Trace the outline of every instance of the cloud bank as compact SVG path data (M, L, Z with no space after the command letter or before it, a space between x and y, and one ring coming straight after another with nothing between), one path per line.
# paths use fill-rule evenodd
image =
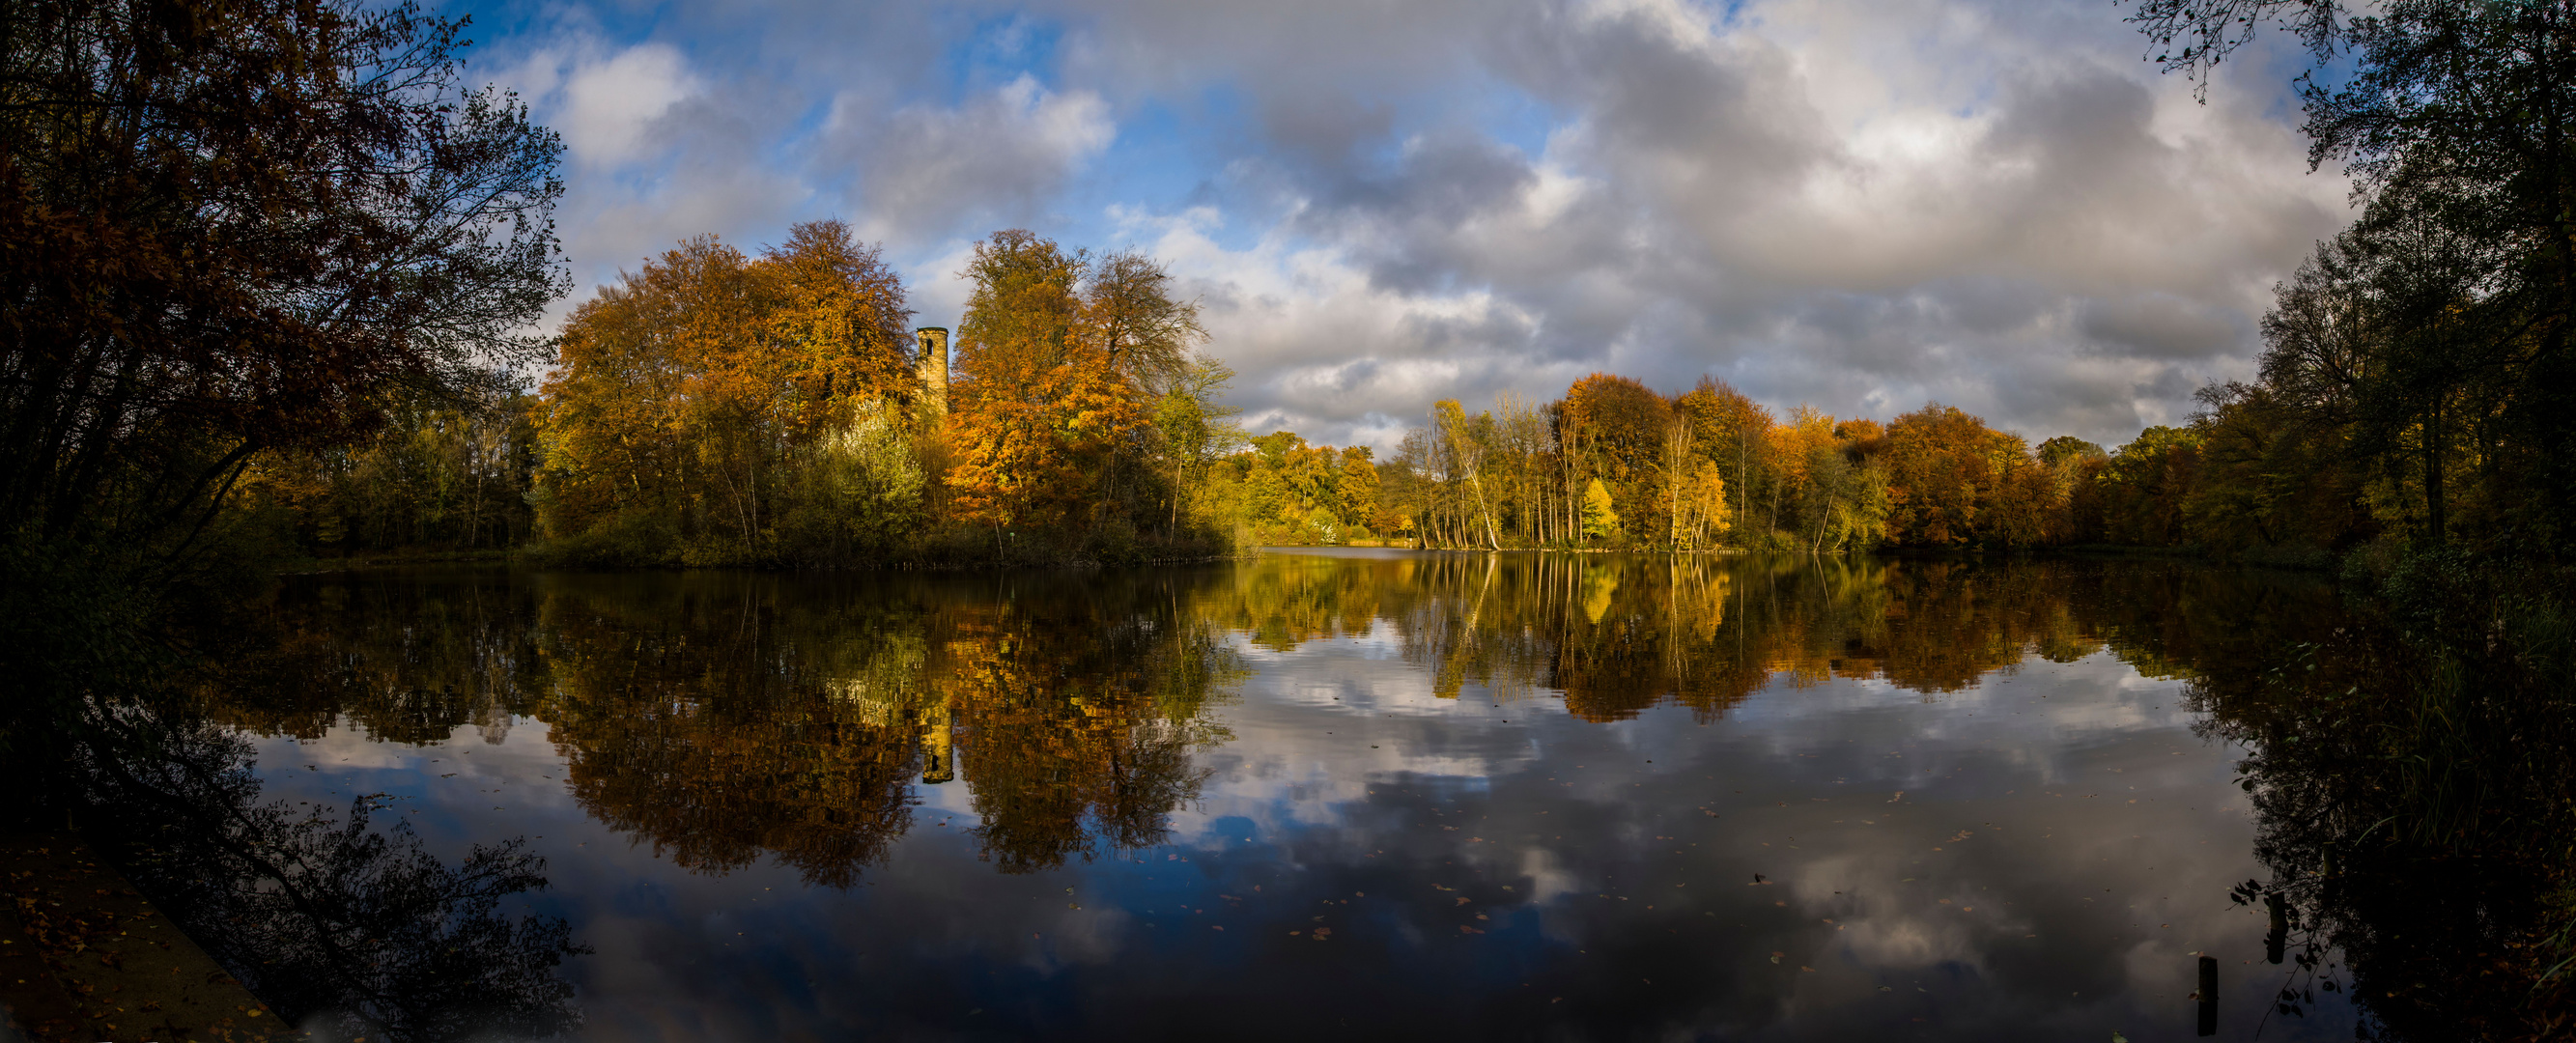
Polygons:
M2038 439L2065 432L2113 444L2186 415L2200 385L2248 375L2271 285L2349 217L2343 179L2309 170L2279 69L2255 52L2196 101L2190 83L2157 74L2115 6L1954 0L1789 0L1708 5L1672 0L1319 1L1292 5L1214 0L1057 0L938 8L777 2L719 11L564 7L480 11L479 72L521 91L567 139L572 191L560 221L581 282L601 282L685 236L711 231L747 247L776 240L791 220L844 216L907 271L924 323L953 324L964 294L953 275L968 243L997 227L1024 226L1074 244L1154 250L1202 301L1213 351L1240 372L1233 398L1257 428L1291 427L1318 441L1390 444L1440 397L1479 407L1504 391L1545 399L1595 369L1626 373L1668 391L1713 375L1772 405L1886 418L1936 398Z

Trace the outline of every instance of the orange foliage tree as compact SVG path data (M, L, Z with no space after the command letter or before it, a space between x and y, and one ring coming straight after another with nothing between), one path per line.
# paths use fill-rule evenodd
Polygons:
M1104 299L1086 302L1079 293L1090 270L1089 257L1024 230L1005 230L978 244L964 276L975 284L960 331L949 438L958 461L944 479L953 491L952 507L958 520L988 524L997 532L1016 525L1047 529L1103 520L1094 516L1111 506L1091 496L1119 443L1145 425L1144 390L1129 374L1138 340L1087 336L1111 310ZM1124 361L1113 358L1112 347L1128 348Z
M2025 546L2043 540L2048 516L2056 507L2058 483L2034 456L2021 436L1988 428L1983 420L1954 407L1934 403L1898 418L1887 429L1891 537L1897 542L1933 546L1988 542Z

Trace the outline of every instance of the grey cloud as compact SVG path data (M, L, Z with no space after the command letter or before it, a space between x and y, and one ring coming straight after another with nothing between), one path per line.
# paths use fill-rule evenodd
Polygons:
M2246 342L2252 334L2240 316L2228 314L2203 303L2164 293L2151 293L2107 301L2087 301L2079 308L2078 329L2112 349L2153 359L2200 359Z
M1385 102L1348 95L1298 92L1262 98L1259 103L1262 128L1269 143L1319 166L1330 167L1353 163L1363 146L1391 135L1394 124L1393 108Z
M1585 110L1586 145L1654 191L1736 205L1752 205L1794 186L1794 179L1818 163L1831 162L1836 150L1823 131L1821 117L1798 91L1788 57L1761 41L1742 41L1714 53L1687 47L1641 15L1632 12L1570 35L1558 58L1569 67L1551 71L1564 98ZM1729 215L1720 207L1701 207L1697 216L1722 219Z

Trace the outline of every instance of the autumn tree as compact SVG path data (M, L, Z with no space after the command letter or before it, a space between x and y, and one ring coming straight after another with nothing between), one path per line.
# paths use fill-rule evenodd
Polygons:
M923 479L902 435L912 391L903 288L874 248L855 243L839 221L798 224L787 242L751 259L710 236L691 239L578 307L561 335L562 364L545 383L547 460L537 491L547 534L567 556L640 563L657 562L846 564L886 550L913 526Z
M1493 412L1493 443L1489 452L1489 468L1502 492L1498 497L1504 530L1526 545L1541 545L1563 536L1561 520L1571 499L1556 479L1558 448L1546 406L1506 391L1496 397Z
M1607 539L1619 533L1622 521L1616 511L1613 496L1598 477L1587 482L1581 506L1582 534L1589 539Z
M1703 375L1693 388L1675 401L1672 408L1689 416L1696 432L1696 450L1732 479L1729 487L1735 514L1739 521L1750 518L1755 492L1772 469L1769 433L1775 422L1771 413L1724 382Z
M1129 250L1109 253L1088 267L1080 313L1085 336L1096 344L1121 376L1149 394L1159 394L1183 384L1196 362L1193 349L1207 337L1199 322L1196 303L1175 298L1172 278L1165 264L1146 254Z
M1334 484L1337 511L1347 524L1365 528L1373 526L1381 483L1374 459L1374 451L1368 446L1350 446L1341 450L1340 463Z
M1663 439L1672 411L1663 398L1633 379L1607 374L1593 374L1573 383L1564 397L1559 423L1577 433L1576 439L1559 438L1570 445L1587 477L1602 480L1631 532L1653 534L1666 531L1660 503Z
M1167 534L1178 531L1186 504L1201 501L1214 462L1246 444L1247 436L1234 420L1241 410L1222 404L1221 395L1235 374L1224 363L1208 355L1194 355L1171 379L1153 403L1151 418L1165 465L1171 469Z
M1016 525L1052 531L1097 523L1118 506L1090 496L1113 453L1145 420L1139 388L1121 374L1110 347L1134 345L1080 336L1087 309L1080 292L1090 271L1090 257L1023 230L1005 230L978 244L964 274L974 284L960 333L949 435L960 459L945 479L956 494L952 504L960 520L990 525L999 551L1006 531Z
M1877 422L1862 419L1832 424L1829 438L1814 441L1806 447L1806 471L1810 478L1809 503L1805 505L1810 535L1807 549L1810 554L1869 549L1885 538L1890 507L1886 471L1881 460L1886 448L1886 438Z
M1434 403L1433 432L1441 455L1448 463L1447 473L1451 481L1461 484L1473 503L1473 514L1467 522L1468 537L1471 542L1480 534L1489 549L1500 549L1492 502L1486 492L1483 474L1489 439L1485 436L1491 425L1489 416L1478 418L1486 422L1481 427L1468 419L1461 405L1453 399ZM1462 506L1471 500L1462 497Z
M1896 542L1930 546L1961 545L1984 542L2028 544L2037 540L2037 513L2025 501L2037 493L2039 473L2022 438L1988 428L1983 420L1958 409L1936 403L1897 418L1888 428L1889 535Z
M1732 528L1732 513L1726 501L1724 479L1718 466L1705 458L1686 462L1687 474L1674 485L1674 498L1670 509L1674 522L1674 544L1677 551L1700 551Z

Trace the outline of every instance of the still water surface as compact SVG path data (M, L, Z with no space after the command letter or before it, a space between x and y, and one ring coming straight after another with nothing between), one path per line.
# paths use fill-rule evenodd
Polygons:
M252 738L265 796L335 805L375 792L441 856L521 837L551 882L516 909L562 918L590 952L562 963L588 1039L1311 1038L1922 1040L2201 1038L2198 956L2218 960L2214 1039L2353 1038L2354 1013L2297 968L2267 960L2265 915L2229 899L2232 885L2265 875L2239 760L2188 682L2261 658L2249 619L2331 619L2333 598L2308 578L2161 564L1776 561L1344 551L1273 554L1241 566L1101 572L796 577L715 573L549 574L492 569L360 573L293 580L276 608L299 681L218 698L220 718ZM2284 985L2312 993L2296 1017L2274 1009Z

